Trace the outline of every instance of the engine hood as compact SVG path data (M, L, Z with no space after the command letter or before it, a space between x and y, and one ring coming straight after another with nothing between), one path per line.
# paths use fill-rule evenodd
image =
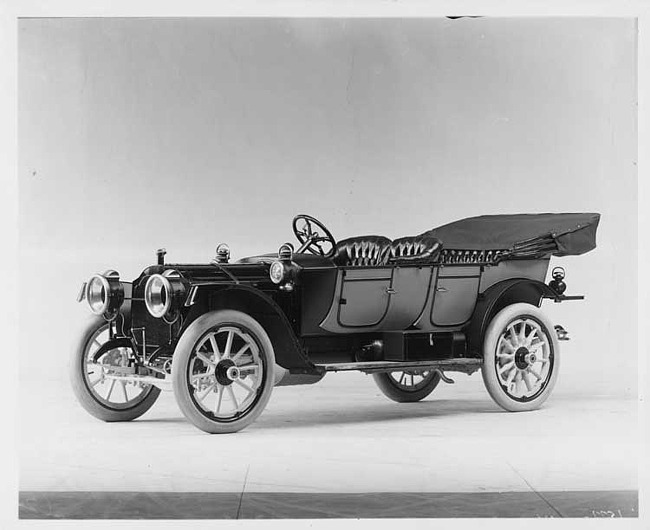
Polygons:
M263 263L239 264L184 264L170 263L163 265L156 265L148 267L142 272L142 277L154 274L162 274L166 271L176 271L187 281L191 283L221 282L226 283L253 282L265 281L269 279L268 273L269 265Z
M213 263L203 264L186 264L172 263L161 265L153 265L146 268L140 278L156 274L161 274L168 270L175 270L187 281L192 284L197 283L217 282L230 283L253 283L257 284L270 282L269 275L269 268L272 262L277 259L277 252L247 257L231 263L217 264ZM294 254L292 262L301 269L308 268L336 268L331 259L309 254Z
M321 267L333 267L335 266L331 259L306 253L299 254L294 254L293 257L292 262L302 268ZM268 266L274 261L278 259L277 253L272 253L253 256L242 258L232 265L245 264L263 264Z

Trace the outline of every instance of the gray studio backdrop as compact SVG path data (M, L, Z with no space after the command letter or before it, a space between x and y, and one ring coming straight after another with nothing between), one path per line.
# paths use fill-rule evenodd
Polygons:
M155 259L155 248L166 246L169 261L210 260L217 242L229 242L235 259L249 253L273 251L291 236L290 221L296 213L309 213L321 219L337 238L373 233L394 237L415 234L458 218L489 213L595 211L602 213L597 249L586 256L553 260L565 266L570 293L586 293L586 301L546 305L550 316L569 330L574 338L564 345L559 393L637 395L636 21L632 19L561 18L391 19L212 19L28 19L19 21L19 152L21 381L33 383L35 378L64 379L69 347L88 311L73 301L82 281L91 273L114 267L129 279Z

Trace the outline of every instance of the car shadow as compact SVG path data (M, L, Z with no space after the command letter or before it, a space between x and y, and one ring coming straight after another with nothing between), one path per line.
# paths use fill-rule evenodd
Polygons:
M179 412L179 416L171 417L143 417L139 418L131 423L136 424L165 423L186 423L187 419Z
M303 428L327 425L338 425L380 423L399 423L403 421L450 416L459 416L475 414L498 413L506 413L501 409L488 401L478 400L440 400L424 401L413 403L391 403L391 402L372 404L341 410L334 407L330 409L323 407L316 411L312 410L292 409L290 414L286 411L275 414L279 409L266 411L250 428L262 429L293 428Z
M506 413L490 401L481 399L422 400L414 403L397 403L386 400L376 403L359 405L352 408L339 409L334 402L330 408L322 404L317 410L293 406L285 407L281 404L271 406L247 429L297 429L324 426L377 423L399 423L403 421L450 416L457 416L480 414ZM179 412L179 416L143 417L134 422L142 425L159 423L163 424L186 423L186 419Z

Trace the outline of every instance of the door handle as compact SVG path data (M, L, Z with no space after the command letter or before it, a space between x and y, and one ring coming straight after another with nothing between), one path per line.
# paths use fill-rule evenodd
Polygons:
M396 291L391 287L387 287L386 289L386 293L390 295L396 294Z
M438 292L448 292L448 289L444 287L437 287L436 290Z

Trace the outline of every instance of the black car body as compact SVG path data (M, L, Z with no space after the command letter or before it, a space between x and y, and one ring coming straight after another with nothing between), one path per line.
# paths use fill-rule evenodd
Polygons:
M483 376L492 397L506 410L525 410L538 407L548 396L556 379L559 356L557 340L568 338L564 329L550 324L539 310L543 298L559 302L583 297L565 295L564 271L556 267L551 282L545 284L551 256L580 255L594 248L599 215L591 213L484 216L461 220L414 236L394 240L374 235L355 237L336 242L320 221L305 215L296 216L292 226L301 246L296 250L287 242L277 253L248 257L231 263L229 248L221 244L213 261L206 264L165 264L164 251L158 251L158 263L147 268L131 283L122 281L114 270L92 277L83 287L80 299L86 298L93 312L100 317L83 337L75 357L72 383L82 404L93 414L107 420L134 419L152 405L159 388L173 388L182 410L195 425L208 432L228 432L245 428L262 410L274 385L314 383L330 371L359 370L373 374L384 394L397 401L415 401L427 396L450 370L471 373L483 367ZM143 390L132 400L125 389L123 408L95 388L123 386L130 384ZM256 362L244 365L234 360L233 341L241 340L240 348ZM96 367L101 385L78 375L80 366L84 372ZM233 389L248 387L247 407L241 407ZM93 350L88 343L102 325L106 338ZM212 412L230 399L234 409L228 417ZM205 393L216 403L204 407L198 398ZM500 314L499 329L490 329ZM513 384L524 391L511 391Z

